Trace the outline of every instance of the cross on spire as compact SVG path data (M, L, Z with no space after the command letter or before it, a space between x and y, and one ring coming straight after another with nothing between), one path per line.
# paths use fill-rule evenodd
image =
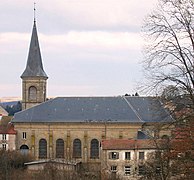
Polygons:
M36 22L36 3L34 1L34 22Z

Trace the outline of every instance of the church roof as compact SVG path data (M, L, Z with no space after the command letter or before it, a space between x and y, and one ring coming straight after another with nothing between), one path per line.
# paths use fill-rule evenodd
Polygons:
M26 68L21 76L21 78L28 77L34 77L38 76L39 77L43 77L48 78L45 72L44 71L42 61L40 49L39 44L37 30L36 26L36 22L34 20L34 23L32 33L30 45L28 57L27 62Z
M133 97L120 96L116 97L58 97L26 110L19 112L15 114L12 120L13 123L18 122L23 122L21 123L29 122L33 123L44 122L52 123L59 122L103 122L101 123L108 122L106 123L127 122L141 123L150 122L167 122L172 120L167 112L156 98L150 97Z

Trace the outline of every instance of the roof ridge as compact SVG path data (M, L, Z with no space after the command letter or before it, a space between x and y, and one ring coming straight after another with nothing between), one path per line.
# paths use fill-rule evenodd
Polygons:
M132 110L133 111L140 121L144 122L139 114L132 105L126 98L124 95L123 98L128 105Z

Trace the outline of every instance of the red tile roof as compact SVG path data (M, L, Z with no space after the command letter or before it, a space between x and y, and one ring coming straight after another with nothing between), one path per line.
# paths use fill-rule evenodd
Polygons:
M12 123L10 123L10 122L12 118L11 116L3 116L1 120L0 121L0 134L16 134L16 130L15 132L14 127Z

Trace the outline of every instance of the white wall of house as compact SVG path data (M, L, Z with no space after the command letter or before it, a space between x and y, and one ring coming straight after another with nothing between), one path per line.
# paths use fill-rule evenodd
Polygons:
M9 150L15 150L16 148L15 144L16 136L15 134L0 134L0 149Z
M109 173L115 173L120 177L125 180L126 179L134 180L141 176L139 168L142 168L139 166L143 166L144 162L148 159L150 153L152 153L156 150L146 149L141 149L137 150L104 150L103 155L104 155L104 159L102 163L103 169L106 169L106 172ZM130 155L127 160L126 156L129 151ZM144 157L145 158L141 159L143 156L144 153Z

